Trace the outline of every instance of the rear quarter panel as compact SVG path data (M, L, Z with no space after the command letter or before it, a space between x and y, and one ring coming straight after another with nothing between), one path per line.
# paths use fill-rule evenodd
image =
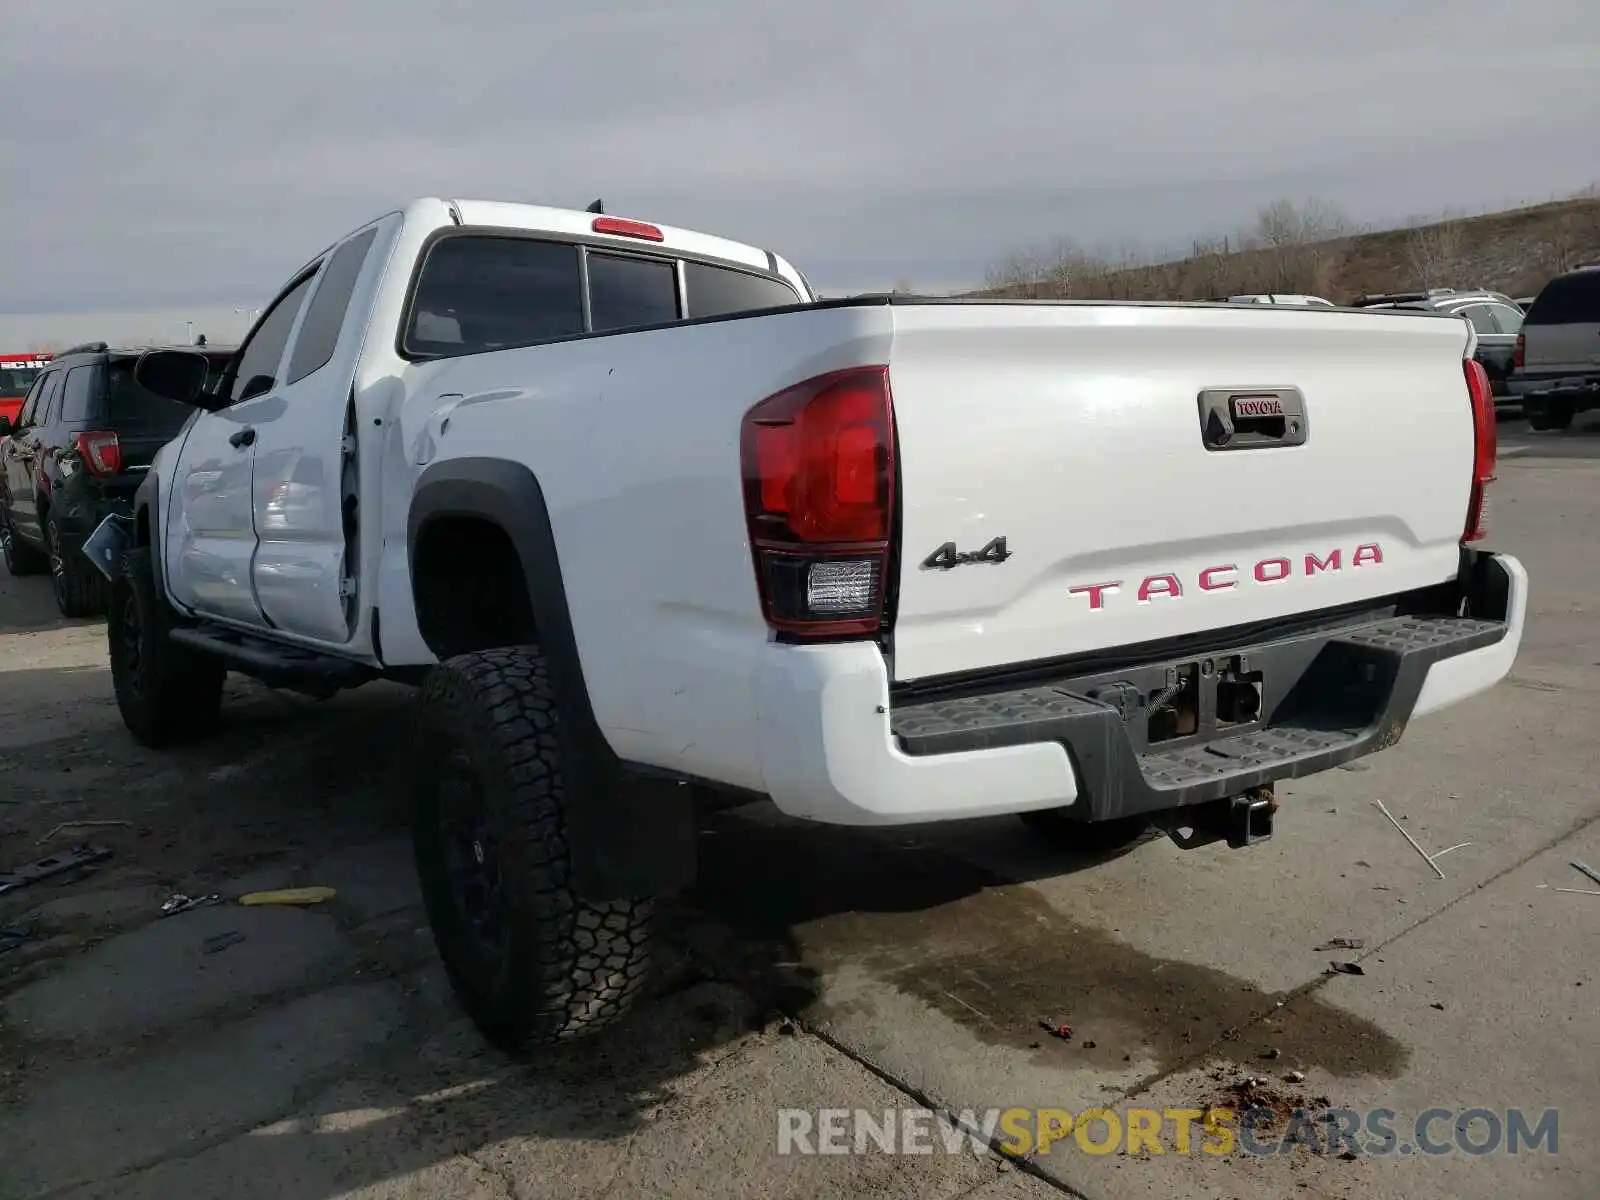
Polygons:
M739 448L741 417L756 401L810 376L853 365L888 362L891 320L886 306L812 309L601 337L404 366L399 375L404 397L392 439L412 482L434 461L482 456L509 459L532 468L547 501L586 687L600 725L621 757L749 787L762 786L756 746L753 680L757 654L770 637L759 606L744 517ZM403 500L385 521L405 520ZM386 558L400 552L392 534L386 541Z

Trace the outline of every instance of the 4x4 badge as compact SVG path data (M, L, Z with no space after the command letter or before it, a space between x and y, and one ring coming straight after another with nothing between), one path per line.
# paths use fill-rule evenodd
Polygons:
M1005 535L993 539L979 550L964 552L958 550L954 542L946 542L921 562L921 568L927 570L949 570L961 565L976 563L1000 564L1011 556Z

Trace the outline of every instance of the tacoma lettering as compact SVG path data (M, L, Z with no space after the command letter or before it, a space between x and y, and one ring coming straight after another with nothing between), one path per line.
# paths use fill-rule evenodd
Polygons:
M1344 549L1338 547L1322 551L1305 551L1295 556L1275 555L1258 560L1244 569L1255 583L1266 585L1289 583L1321 574L1342 572L1347 569ZM1176 572L1156 572L1141 579L1135 590L1137 603L1147 605L1165 600L1181 599L1185 593L1185 578ZM1205 567L1194 574L1195 586L1202 592L1216 592L1239 588L1240 564L1224 563ZM1087 597L1089 611L1105 610L1108 596L1123 589L1124 581L1117 580L1075 586L1068 589L1069 595ZM1367 543L1354 547L1348 558L1348 569L1383 564L1382 544Z

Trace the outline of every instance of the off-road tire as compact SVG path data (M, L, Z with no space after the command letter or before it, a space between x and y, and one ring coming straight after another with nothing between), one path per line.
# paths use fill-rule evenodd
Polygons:
M0 509L0 553L10 574L16 577L21 577L38 574L44 571L48 565L47 557L17 537L12 526L8 509Z
M105 578L81 552L64 548L61 528L53 513L46 516L45 522L48 559L57 606L62 615L71 618L99 616L105 612L108 596Z
M213 730L219 719L226 668L221 662L171 641L168 635L174 624L174 614L155 592L151 548L141 547L125 552L117 579L110 589L107 634L113 687L124 724L139 743L156 749L196 739Z
M647 977L653 898L590 902L574 889L565 815L569 804L584 802L568 790L580 757L539 648L528 646L461 654L433 667L420 690L411 777L413 850L438 952L456 994L483 1035L500 1049L514 1054L596 1032L626 1012ZM464 853L460 828L469 822L480 830ZM473 908L467 893L494 892L497 900ZM463 862L466 874L488 873L476 882L462 882Z
M1530 405L1527 409L1527 418L1530 429L1536 431L1563 430L1569 428L1573 422L1575 414L1574 405L1569 401L1544 404Z
M1134 816L1094 822L1087 822L1075 819L1062 809L1045 809L1020 814L1021 820L1029 829L1056 848L1078 855L1098 857L1116 854L1142 841L1152 830L1151 822L1144 816Z

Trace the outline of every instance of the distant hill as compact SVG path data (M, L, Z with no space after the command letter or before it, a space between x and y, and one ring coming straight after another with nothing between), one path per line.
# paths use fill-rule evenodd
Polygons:
M1189 256L1169 261L1141 261L1139 254L1098 255L1067 242L1011 256L990 272L988 283L976 296L1096 299L1200 299L1228 295L1270 293L1313 294L1344 304L1365 293L1417 290L1428 287L1489 288L1514 296L1535 294L1550 277L1583 261L1600 261L1600 188L1577 197L1477 216L1450 216L1390 229L1356 231L1331 205L1279 201L1258 212L1254 227L1237 236L1196 241Z

